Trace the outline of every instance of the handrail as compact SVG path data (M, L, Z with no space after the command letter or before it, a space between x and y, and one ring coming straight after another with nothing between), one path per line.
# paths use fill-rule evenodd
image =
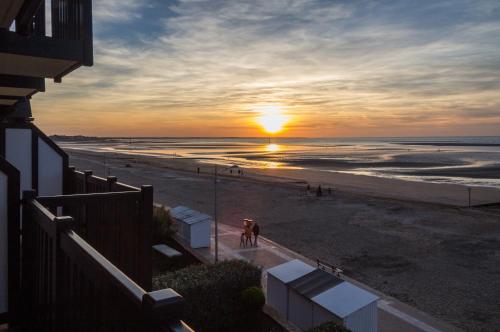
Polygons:
M79 259L81 264L91 265L98 268L106 275L109 280L119 286L120 291L125 295L132 300L139 306L141 305L143 296L147 293L139 286L85 241L72 230L69 230L62 234L61 241L61 248L68 253L73 253L75 259Z
M73 176L73 181L79 181L82 185L82 190L85 192L77 192L78 194L85 193L91 193L93 188L91 187L89 190L89 184L98 186L98 190L103 190L107 192L139 191L142 189L129 185L119 182L116 176L109 176L105 178L93 175L92 171L88 170L82 171L78 171L73 167L69 167L69 176Z
M99 193L77 194L64 195L46 196L40 196L36 199L44 205L50 207L55 207L63 205L74 204L78 204L84 202L89 202L93 200L98 200L103 199L108 197L119 198L121 197L126 198L132 198L130 197L138 198L141 196L141 192L133 191L126 191L121 192L107 192Z

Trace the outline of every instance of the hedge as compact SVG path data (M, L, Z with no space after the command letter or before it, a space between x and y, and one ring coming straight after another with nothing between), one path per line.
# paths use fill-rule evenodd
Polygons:
M260 312L260 308L249 309L248 304L242 301L243 291L254 293L256 290L248 291L252 286L260 289L261 275L261 269L244 261L226 261L215 264L192 266L156 277L153 281L154 289L172 288L184 297L186 301L182 317L198 332L233 331L244 331L250 319L256 319L256 315ZM246 294L248 296L259 296Z
M320 325L316 327L307 330L307 332L351 332L351 331L343 326L338 324L338 323L331 321L332 322L327 322Z
M167 210L162 206L161 207L155 206L153 209L152 226L153 228L152 233L152 237L153 244L166 243L173 236L175 232L172 221Z

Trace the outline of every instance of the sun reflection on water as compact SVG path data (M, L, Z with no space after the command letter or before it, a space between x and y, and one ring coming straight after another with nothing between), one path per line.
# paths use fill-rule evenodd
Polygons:
M269 144L267 145L266 146L266 151L271 152L277 152L281 150L281 149L280 145L276 144Z

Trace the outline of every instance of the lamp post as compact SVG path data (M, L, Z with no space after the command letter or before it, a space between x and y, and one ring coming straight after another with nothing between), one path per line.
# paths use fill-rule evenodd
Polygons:
M217 210L217 165L215 165L214 184L214 217L215 233L214 237L215 241L215 263L219 262L218 261L218 231Z

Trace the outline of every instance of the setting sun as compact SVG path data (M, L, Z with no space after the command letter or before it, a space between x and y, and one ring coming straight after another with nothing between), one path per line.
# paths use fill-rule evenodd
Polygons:
M265 106L258 109L261 114L257 119L257 123L263 128L265 132L271 134L275 134L283 130L284 126L289 120L288 116L284 115L282 108L278 106Z

